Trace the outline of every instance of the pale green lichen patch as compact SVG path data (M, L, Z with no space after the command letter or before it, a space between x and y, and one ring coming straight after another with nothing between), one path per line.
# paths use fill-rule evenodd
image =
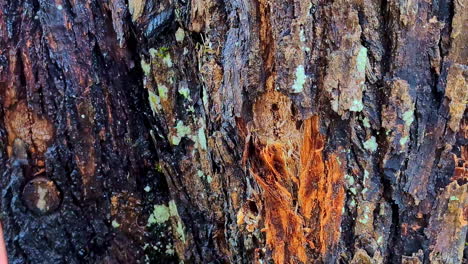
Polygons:
M190 96L190 91L187 87L183 87L178 90L179 94L180 94L186 99L191 99Z
M163 63L165 63L167 67L172 67L173 63L172 62L171 56L169 50L171 50L167 47L162 47L157 50L153 48L150 49L149 52L152 58L158 58L162 59Z
M150 246L158 252L164 252L169 255L173 255L175 252L174 246L170 240L168 242L170 243L164 243L162 242L167 241L166 236L172 234L176 244L180 242L186 243L186 236L183 223L178 213L177 205L174 200L170 200L167 205L165 204L159 204L154 206L154 209L150 216L149 215L147 226L153 228L150 230L160 230L155 234L162 239L153 245L147 245L143 248L146 249Z
M156 49L152 48L150 48L149 51L150 54L152 58L153 58L157 56L158 52Z
M148 96L150 104L150 106L153 112L156 113L157 110L161 109L160 100L158 96L152 92L153 91L148 90Z
M207 91L205 87L204 86L202 91L203 93L202 98L203 104L206 110L208 107L208 103L209 103L208 99L208 95Z
M349 186L353 186L355 182L355 181L354 177L351 176L347 174L345 176L346 182L347 182Z
M165 253L169 255L173 255L175 252L173 248L167 248L165 252Z
M178 213L177 206L174 200L170 200L168 204L169 206L170 214L173 216L178 216Z
M383 240L383 237L381 236L379 236L376 242L379 244L382 244Z
M116 220L113 220L112 223L111 222L113 228L117 228L121 226L120 225Z
M369 178L369 172L366 170L364 170L364 176L363 174L364 184Z
M150 186L146 186L144 189L145 192L150 192L151 191L151 187Z
M299 33L300 39L301 42L305 42L306 40L304 32L305 31L301 28Z
M191 133L191 131L190 127L184 125L182 121L178 121L178 122L175 128L176 128L177 134L182 137L187 135Z
M176 134L177 135L173 135L171 139L172 139L171 141L173 145L178 145L183 137L187 136L187 135L191 134L191 128L187 126L184 125L182 121L178 121L176 127L175 126Z
M360 223L365 224L367 223L369 219L368 215L364 214L366 215L362 215L364 216L358 220Z
M186 242L186 238L183 225L179 215L178 212L176 202L175 204L174 200L171 200L169 203L169 208L171 216L175 216L177 220L177 222L176 231L179 236L180 240L185 243Z
M168 90L167 86L166 86L163 84L158 84L157 86L159 95L161 99L166 100L168 97Z
M150 75L151 67L150 63L148 63L143 59L141 59L141 67L146 76Z
M402 116L403 121L404 121L406 126L411 126L411 125L414 120L414 114L412 110L407 110L409 111L404 112Z
M359 112L363 110L364 106L361 100L355 99L352 101L351 107L350 105L349 109L350 111Z
M173 63L172 65L172 60L169 53L167 53L166 56L163 57L163 61L168 67L172 67Z
M365 195L367 193L368 189L369 188L365 188L362 190L362 194Z
M371 211L368 205L365 205L360 213L358 217L358 221L363 224L367 224L369 222Z
M369 120L366 116L363 120L363 123L364 127L369 128L371 127L369 121Z
M356 63L357 71L362 74L362 73L366 73L365 72L367 61L367 48L366 48L362 46L359 50L358 54L356 58Z
M155 168L157 172L162 173L163 173L163 169L161 165L160 164L156 164Z
M176 40L177 42L181 42L183 41L185 37L185 33L183 29L179 27L175 34Z
M154 224L161 224L169 220L170 216L171 216L170 209L168 206L161 204L163 205L155 205L152 213L149 217L148 222L148 226L150 226Z
M213 182L212 181L212 177L209 175L205 175L200 169L199 171L198 169L197 174L200 178L204 179L209 183Z
M405 137L400 138L400 145L402 145L402 146L406 144L408 142L409 138L409 136L405 136Z
M295 75L295 79L294 83L292 87L294 93L299 93L303 91L303 87L306 81L307 77L305 74L305 70L303 65L299 65L296 69Z
M150 48L149 52L152 58L156 58L157 57L162 58L168 54L169 52L169 48L167 47L161 47L157 50L153 48Z
M200 146L203 150L206 150L207 148L207 139L205 135L205 132L203 127L202 127L198 129L198 142Z
M197 174L200 178L204 178L204 174L200 169L199 171L198 169Z
M378 147L378 145L376 141L376 138L373 136L371 136L368 140L364 142L364 148L372 152L376 151Z

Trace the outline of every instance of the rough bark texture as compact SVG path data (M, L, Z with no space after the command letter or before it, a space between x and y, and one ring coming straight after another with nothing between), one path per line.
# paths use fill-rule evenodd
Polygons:
M0 139L1 208L10 263L252 263L464 263L468 218L468 85L468 2L464 0L363 0L357 1L285 0L105 0L0 0Z

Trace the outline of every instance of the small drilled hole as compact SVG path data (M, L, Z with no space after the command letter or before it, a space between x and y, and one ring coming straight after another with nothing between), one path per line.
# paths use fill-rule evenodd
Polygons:
M275 103L276 104L272 104L271 109L273 111L278 111L279 109L278 105Z

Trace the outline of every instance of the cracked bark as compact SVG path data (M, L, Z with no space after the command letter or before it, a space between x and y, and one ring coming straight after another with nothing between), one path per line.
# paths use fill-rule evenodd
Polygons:
M468 124L466 79L468 75L467 22L468 4L465 0L414 1L378 0L347 1L205 0L175 1L128 0L88 1L0 0L0 136L1 210L10 263L261 263L465 263L464 250L467 230Z

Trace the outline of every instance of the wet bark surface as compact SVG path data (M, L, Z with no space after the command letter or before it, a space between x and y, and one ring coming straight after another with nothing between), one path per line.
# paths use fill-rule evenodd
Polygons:
M96 1L0 0L0 159L2 220L10 263L258 263L464 263L468 215L468 114L466 110L468 95L467 2L463 0L445 1L373 1L181 0L118 0Z

